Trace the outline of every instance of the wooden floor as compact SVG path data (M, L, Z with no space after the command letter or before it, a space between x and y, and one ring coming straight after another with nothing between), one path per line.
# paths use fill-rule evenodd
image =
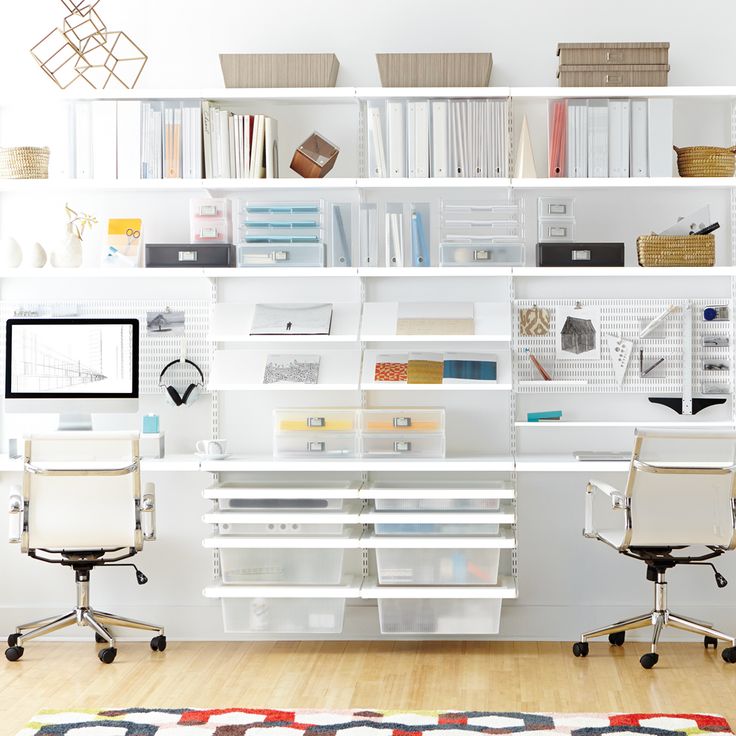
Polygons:
M310 642L220 643L171 643L165 654L153 654L144 643L122 643L115 664L105 665L98 662L93 644L30 643L20 663L0 662L0 735L12 736L41 708L63 709L144 706L171 707L217 707L221 706L410 709L471 709L582 712L706 712L723 714L736 726L736 665L727 665L710 649L707 653L700 644L662 644L660 662L654 670L644 671L637 661L646 646L631 643L617 651L604 644L593 644L588 659L574 659L568 643L456 642Z

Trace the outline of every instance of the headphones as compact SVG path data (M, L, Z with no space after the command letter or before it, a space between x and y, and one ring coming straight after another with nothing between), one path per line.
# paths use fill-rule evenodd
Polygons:
M187 406L193 403L198 399L204 384L204 376L202 371L197 364L188 359L177 359L168 363L162 370L159 377L159 386L163 389L165 394L171 403L175 406ZM189 364L197 371L200 380L195 383L189 383L184 390L182 394L173 386L163 381L166 372L172 367L183 363Z

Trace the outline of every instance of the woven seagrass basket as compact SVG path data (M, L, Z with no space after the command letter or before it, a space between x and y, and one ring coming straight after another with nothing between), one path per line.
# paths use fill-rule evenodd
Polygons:
M0 148L0 178L9 179L48 179L49 147L14 147L12 148Z
M645 235L637 238L637 253L639 265L647 267L709 267L715 265L715 237L712 233L705 235L672 236L652 235Z
M677 154L678 164L678 171L681 177L732 177L736 168L736 147L726 148L700 146L680 148L673 146Z

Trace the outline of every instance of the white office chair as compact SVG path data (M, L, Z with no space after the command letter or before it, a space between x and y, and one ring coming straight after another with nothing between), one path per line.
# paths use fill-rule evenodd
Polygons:
M114 661L117 651L109 626L121 626L157 632L150 644L153 651L165 651L166 638L162 627L94 610L89 606L89 579L93 567L109 565L130 558L143 549L143 541L155 540L155 498L153 484L147 484L145 493L141 498L139 443L138 434L126 432L97 433L87 432L62 432L46 435L36 435L25 441L22 497L14 493L10 502L10 541L20 543L22 552L35 559L70 567L74 570L77 589L77 604L71 612L18 626L8 638L7 660L16 661L23 656L25 642L72 625L87 626L94 631L97 642L108 645L97 653L101 661L108 664ZM144 584L148 580L133 564L128 565L135 568L138 584Z
M736 640L704 623L671 613L667 607L666 571L680 564L708 565L713 568L719 589L728 583L708 561L736 547L736 432L705 432L637 430L626 487L622 492L604 482L592 480L587 485L584 536L600 540L625 555L646 562L648 580L654 582L654 606L651 612L585 633L573 646L574 656L588 656L590 638L607 635L612 646L622 646L627 630L654 626L651 650L640 658L641 665L648 670L658 662L657 644L663 628L669 626L703 636L706 647L716 648L719 639L731 643L721 654L727 663L736 663ZM613 509L621 513L620 524L615 528L596 529L594 522L593 501L596 490L608 496ZM700 554L678 556L673 552L692 546L704 547Z

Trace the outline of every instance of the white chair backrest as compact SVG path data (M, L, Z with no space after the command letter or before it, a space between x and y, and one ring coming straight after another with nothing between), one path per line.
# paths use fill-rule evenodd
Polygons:
M729 547L734 543L734 513L733 508L736 454L736 432L713 432L638 430L626 491L631 503L631 547L691 545L711 545Z
M59 433L31 436L25 443L24 497L28 504L28 548L55 551L107 550L140 546L140 534L136 532L136 504L140 497L140 471L138 465L138 434L130 432L59 432ZM119 474L109 472L134 466L131 471Z

